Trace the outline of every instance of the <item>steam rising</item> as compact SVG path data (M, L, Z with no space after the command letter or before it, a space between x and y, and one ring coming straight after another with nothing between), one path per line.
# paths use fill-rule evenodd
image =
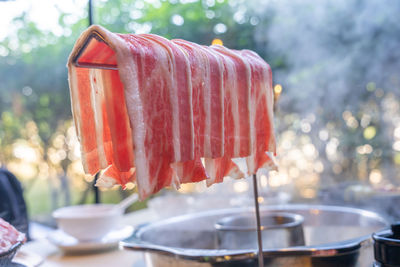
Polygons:
M356 181L386 190L400 189L400 142L395 133L400 130L400 1L388 0L326 0L322 1L304 0L279 0L253 4L252 9L263 19L256 27L256 39L265 52L265 57L273 67L275 84L282 84L283 90L278 103L279 109L277 113L278 149L280 176L289 177L289 181L303 178L302 187L294 191L303 192L305 197L315 197L318 188L347 181ZM305 146L314 156L307 159ZM288 159L291 154L297 154L290 163ZM304 174L303 169L311 169L315 170ZM315 175L309 181L303 180L311 175ZM310 188L308 196L304 193ZM295 165L300 161L304 163Z
M294 1L285 0L273 2L270 6L274 15L272 26L267 33L270 41L271 53L277 53L285 57L291 67L289 71L279 71L275 73L276 80L286 84L288 101L295 103L295 111L311 111L318 107L325 107L330 112L342 112L337 107L338 103L348 105L356 108L365 93L366 84L370 81L383 88L398 93L398 77L400 66L400 2L396 1L348 1L344 0L334 1Z

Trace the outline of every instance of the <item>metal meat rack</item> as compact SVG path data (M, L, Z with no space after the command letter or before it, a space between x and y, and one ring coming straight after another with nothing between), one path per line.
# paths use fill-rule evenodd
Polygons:
M94 31L85 41L83 45L79 50L77 54L73 59L73 63L76 67L83 68L94 68L99 69L118 70L118 66L115 64L111 64L93 61L85 61L85 53L87 49L94 45L99 45L107 46L109 50L110 48L102 35L98 32ZM264 263L262 243L261 225L260 218L260 213L258 197L258 185L257 181L256 174L252 174L253 186L253 194L254 200L256 221L257 231L258 253L258 263L259 267L263 267ZM115 57L112 61L116 62Z

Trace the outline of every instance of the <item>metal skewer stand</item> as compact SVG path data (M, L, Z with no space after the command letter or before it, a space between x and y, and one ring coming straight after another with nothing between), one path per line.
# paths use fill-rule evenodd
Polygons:
M260 216L259 204L258 197L258 186L256 177L256 173L252 175L253 180L253 184L255 207L256 222L257 230L258 251L258 266L260 267L264 267L263 249L262 246L262 236L261 231L262 231L261 227Z
M90 37L86 39L84 44L77 55L74 57L73 62L76 67L87 68L107 69L112 70L117 70L118 66L115 65L99 64L88 62L80 62L79 59L82 55L89 44L92 41L102 42L107 44L102 36L98 32L94 32ZM258 197L258 187L256 174L251 175L253 179L254 201L255 207L256 223L257 229L258 251L258 267L264 267L264 260L263 255L261 227L260 216L259 204ZM98 176L98 174L95 175Z

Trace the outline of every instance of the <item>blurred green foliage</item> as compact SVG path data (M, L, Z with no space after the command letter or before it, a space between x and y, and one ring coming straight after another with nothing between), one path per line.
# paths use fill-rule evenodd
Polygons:
M87 18L83 17L74 24L67 24L69 14L60 14L59 25L64 31L63 36L57 36L51 32L44 32L38 29L34 23L28 19L28 12L14 19L13 23L20 25L15 35L6 38L0 42L0 46L7 50L6 55L0 58L0 71L1 75L0 94L0 113L12 111L13 114L6 113L1 116L15 116L9 124L2 120L0 131L0 140L13 129L12 136L18 137L18 130L23 123L29 120L35 121L39 127L39 133L44 143L48 142L58 123L71 117L67 79L66 62L69 53L78 36L88 26ZM221 38L227 47L238 49L243 48L258 50L262 55L264 50L258 49L254 37L254 25L250 24L251 19L256 22L260 20L257 16L245 13L241 22L234 21L234 15L237 10L244 7L246 3L222 1L189 1L183 4L178 1L161 1L154 4L144 1L118 0L120 1L94 1L94 22L99 24L114 32L129 33L140 32L147 29L152 33L158 34L168 38L180 38L206 45L210 45L214 38ZM181 26L172 23L174 14L179 16L184 20ZM216 35L214 27L218 24L222 24L222 30L226 26L226 31ZM2 141L8 143L13 140L7 139Z
M77 14L60 13L57 27L62 27L62 34L56 34L51 31L42 31L29 17L29 10L14 18L13 23L19 29L0 41L0 49L3 53L0 57L0 165L6 166L16 159L12 149L19 140L27 140L36 144L38 150L42 155L40 164L35 165L36 172L40 173L43 164L55 172L48 174L47 181L23 180L26 187L26 195L33 214L46 213L59 206L86 201L92 183L86 182L87 190L79 191L82 196L78 195L66 177L71 160L67 157L55 164L49 157L50 151L54 151L54 139L61 134L66 138L66 125L71 118L69 91L68 87L66 62L73 45L81 32L88 26L88 16L82 16L72 23L70 17ZM127 33L149 32L169 38L181 38L209 46L214 38L221 38L226 46L237 49L244 48L258 50L254 37L254 27L261 19L246 9L246 2L221 0L215 1L157 1L119 0L117 1L93 1L94 9L94 23L99 24L114 32ZM103 201L119 201L116 192L103 193ZM38 136L32 139L32 133L26 130L26 124L33 122ZM239 20L233 18L238 10L244 10Z
M94 0L94 23L99 24L114 32L127 33L151 32L169 38L180 38L208 46L216 38L221 39L227 47L235 49L251 49L260 54L272 66L275 81L284 87L276 114L276 131L279 135L278 146L281 163L279 179L297 187L294 193L306 198L316 197L317 189L344 181L360 181L380 186L387 180L394 184L399 184L400 152L399 88L398 67L400 55L396 49L399 45L398 3L389 7L367 0L351 1L351 10L344 2L328 1L268 1L269 7L263 1L227 0ZM69 151L70 129L72 125L66 63L69 54L80 33L88 27L87 10L72 13L60 12L57 26L61 31L42 30L30 19L28 11L13 19L16 30L0 42L0 164L9 167L20 159L14 153L16 145L28 142L39 155L40 163L33 166L38 176L44 175L45 180L31 179L24 180L31 209L35 214L48 212L61 205L90 201L91 180L80 176L77 182L69 177L74 161L73 151ZM104 201L115 202L127 192L112 191L102 193Z

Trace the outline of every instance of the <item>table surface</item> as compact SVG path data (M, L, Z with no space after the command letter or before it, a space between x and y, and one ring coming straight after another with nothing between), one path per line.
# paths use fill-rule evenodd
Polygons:
M81 255L71 255L65 254L43 237L33 241L29 242L20 248L21 255L32 256L40 256L43 260L40 266L43 267L69 267L90 266L103 267L115 266L122 267L126 266L135 267L145 267L142 253L138 252L122 250L117 248L113 250L104 252ZM123 217L123 224L133 226L153 221L157 219L157 214L148 209L138 211L127 214Z

